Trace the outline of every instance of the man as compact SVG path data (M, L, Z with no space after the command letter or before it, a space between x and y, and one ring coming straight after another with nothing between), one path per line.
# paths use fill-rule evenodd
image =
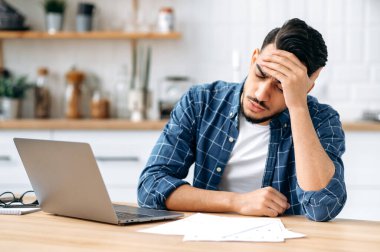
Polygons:
M192 87L182 98L173 110L169 121L155 146L146 166L140 177L138 192L138 204L143 207L184 211L219 212L234 212L244 215L275 217L284 214L303 214L313 221L328 221L335 217L342 209L346 200L346 191L341 157L345 149L344 135L338 113L329 106L318 103L317 99L308 95L327 60L327 49L321 34L300 19L291 19L280 28L273 29L266 37L260 52L257 48L253 54L248 75L243 84L234 84L218 81L211 84ZM187 175L190 166L195 163L193 187L183 180Z

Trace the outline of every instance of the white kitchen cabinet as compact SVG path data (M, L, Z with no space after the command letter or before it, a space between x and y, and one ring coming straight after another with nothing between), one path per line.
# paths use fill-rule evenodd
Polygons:
M52 137L54 140L67 141L85 142L90 144L107 188L112 201L137 203L137 187L139 176L146 163L152 149L159 136L160 131L70 131L61 131L55 130Z
M4 130L0 132L0 193L6 191L11 191L17 193L21 193L28 190L32 189L28 178L12 138L18 137L23 138L51 139L51 132L47 130L43 131L32 131L10 130Z
M89 143L92 148L110 196L113 201L119 201L137 203L137 185L139 176L161 131L107 131L103 130L95 131L52 130L34 131L8 130L0 132L0 192L9 191L17 193L21 193L32 188L13 141L14 137L83 142Z
M380 156L380 132L373 132L360 131L356 132L346 132L346 152L343 156L343 160L345 165L345 178L348 196L346 204L343 210L338 216L340 218L344 218L370 220L380 220L380 163L378 159Z

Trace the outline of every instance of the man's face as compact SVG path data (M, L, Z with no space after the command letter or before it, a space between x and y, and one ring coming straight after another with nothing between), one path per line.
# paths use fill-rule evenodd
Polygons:
M252 60L248 76L246 80L241 98L241 106L243 114L249 122L256 123L264 125L268 125L271 119L279 114L286 109L285 99L284 98L281 83L267 74L263 70L260 64L262 55L268 54L275 49L274 44L270 44L265 47L263 51L259 54L258 50L255 50Z

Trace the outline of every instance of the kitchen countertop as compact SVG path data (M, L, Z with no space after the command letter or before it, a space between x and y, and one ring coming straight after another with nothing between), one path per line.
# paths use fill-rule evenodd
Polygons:
M343 127L345 131L376 131L380 132L380 122L372 121L354 121L350 122L343 122Z
M18 120L6 120L0 121L0 129L7 130L17 130L21 129L32 130L47 130L51 129L64 130L162 130L168 120L151 120L139 122L133 122L128 120L118 119L103 119L105 120L87 119L72 120L64 119L49 119L45 120L41 119L20 119ZM352 122L343 122L343 127L345 131L380 131L380 122L362 121L354 121Z
M11 130L27 129L28 130L47 130L51 129L58 130L162 130L168 120L162 120L134 122L128 120L116 119L106 119L102 120L92 119L80 119L76 120L62 119L20 119L18 120L8 120L0 121L0 129Z

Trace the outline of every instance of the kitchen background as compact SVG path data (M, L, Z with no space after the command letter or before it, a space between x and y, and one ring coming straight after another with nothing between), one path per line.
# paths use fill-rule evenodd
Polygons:
M138 43L152 45L152 58L150 82L149 86L157 100L158 90L165 76L189 76L193 83L205 83L220 79L229 81L233 81L233 54L239 56L240 66L239 79L243 79L248 70L251 54L256 47L260 47L264 36L273 28L282 25L285 20L294 17L299 17L321 32L327 42L329 57L327 67L323 70L312 94L317 95L321 101L331 104L338 110L344 121L360 119L364 110L380 110L380 1L374 0L288 0L284 1L268 0L264 1L240 0L140 0L138 17L141 23L155 26L159 10L163 6L172 6L175 16L175 30L182 33L182 38L175 40L150 40ZM6 67L18 74L27 74L30 80L35 79L38 66L48 66L52 79L50 83L54 98L52 110L53 117L63 117L63 95L65 87L65 75L73 65L87 74L86 84L90 91L99 85L111 99L115 94L115 85L117 73L123 65L131 69L131 42L127 40L71 40L7 40L3 42L4 61ZM123 30L131 22L132 0L91 0L96 6L95 29L104 30ZM44 15L41 0L11 0L10 3L24 14L33 30L44 30ZM64 31L74 31L77 0L68 0L64 26ZM155 102L149 116L154 119L158 118L157 105Z
M243 79L247 73L252 52L256 47L260 47L265 36L272 28L280 26L289 18L297 17L303 19L322 33L327 43L329 54L328 64L321 74L312 93L322 101L333 105L341 115L346 135L346 152L343 157L348 198L346 205L339 217L374 220L380 220L380 195L378 151L380 147L380 123L359 122L365 110L380 111L380 1L375 0L176 0L138 0L138 22L141 29L155 29L160 8L167 6L174 10L176 31L180 33L180 37L161 39L139 39L136 43L140 46L151 46L152 57L149 88L153 97L153 108L148 112L149 119L156 119L160 117L158 102L161 88L169 82L163 80L168 76L187 76L191 81L181 81L192 84L210 82L220 79L230 81ZM126 120L107 120L88 120L37 120L27 121L0 121L0 192L9 190L21 193L31 187L13 141L13 137L23 137L56 140L78 141L90 143L111 197L115 201L136 202L136 189L138 177L166 121L154 121L131 124ZM74 66L86 75L83 89L90 99L93 91L100 89L111 102L112 112L115 117L115 97L135 98L117 90L120 69L128 68L127 77L131 77L134 40L126 39L77 39L2 39L3 65L18 76L26 74L31 81L36 81L38 68L44 66L49 68L48 86L53 95L52 118L64 118L64 99L67 82L65 75ZM109 31L130 30L133 17L133 0L86 0L96 5L94 30ZM32 30L45 31L45 21L41 0L7 0L25 16ZM64 31L75 31L78 0L68 0L65 14ZM85 106L85 116L89 117L90 112L88 102ZM193 181L190 170L188 180ZM169 96L170 92L164 92L164 97Z

